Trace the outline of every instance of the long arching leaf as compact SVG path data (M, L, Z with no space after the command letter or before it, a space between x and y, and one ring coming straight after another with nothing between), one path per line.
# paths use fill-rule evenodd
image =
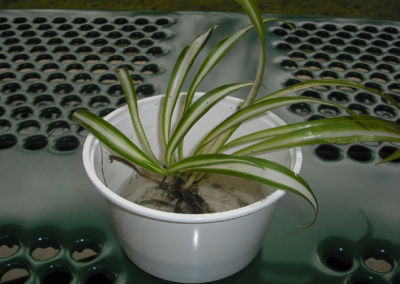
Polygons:
M207 136L201 143L198 148L199 149L222 133L239 124L255 116L260 114L280 107L303 102L316 103L333 106L343 109L357 116L357 114L343 106L335 103L318 99L306 97L283 97L281 98L275 98L264 101L247 107L242 109L235 113L230 116L210 132Z
M191 68L193 63L197 56L207 43L213 32L218 25L216 25L205 33L199 36L193 41L186 46L182 51L176 62L170 78L166 93L163 112L163 134L164 144L167 145L169 140L171 123L172 115L179 95L183 84L186 77Z
M225 97L230 94L236 91L241 89L252 85L252 82L246 82L242 83L238 83L225 85L214 89L201 97L190 107L180 120L173 134L170 139L168 144L166 148L165 159L166 165L169 166L171 157L176 148L193 125L216 104Z
M258 158L252 157L235 157L230 155L218 154L205 154L184 159L171 166L168 170L174 173L178 172L182 173L187 172L216 173L239 177L274 187L292 192L306 199L312 205L315 212L315 217L312 222L301 227L308 227L314 223L318 212L318 205L315 197L309 185L298 175L281 165L273 162Z
M130 75L128 70L124 67L120 68L116 68L116 72L121 82L121 83L129 109L131 116L132 121L136 131L138 138L146 153L155 163L159 163L152 150L146 136L141 123L138 111L136 93L133 81Z
M109 123L100 117L86 110L79 109L74 112L72 118L80 125L91 133L105 145L110 149L122 157L142 167L159 174L166 175L167 171L154 162L144 153L127 137L119 130Z
M359 118L351 116L345 116L343 121L336 120L333 124L329 118L319 120L323 124L293 131L270 138L263 141L247 147L236 152L232 155L248 155L260 152L318 144L345 144L361 142L379 142L383 141L392 142L400 142L400 126L398 123L386 121L376 118L367 116L363 116L362 122L367 122L361 125Z

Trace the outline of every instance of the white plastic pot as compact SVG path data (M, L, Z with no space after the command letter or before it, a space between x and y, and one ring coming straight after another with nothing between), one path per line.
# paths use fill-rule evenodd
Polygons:
M199 283L217 280L236 273L250 263L260 250L269 225L279 200L286 193L281 190L270 189L273 193L264 199L245 207L225 212L200 215L169 213L146 208L126 200L116 193L128 182L136 182L135 171L119 162L110 163L105 153L102 157L99 141L93 136L89 135L84 145L83 154L84 165L89 177L101 194L107 199L113 221L119 236L120 243L125 253L138 267L155 276L171 281L187 283ZM160 125L164 96L156 96L138 101L141 120L156 157L163 157L164 148ZM202 118L189 133L185 141L185 153L190 153L209 130L235 111L242 101L232 97L227 97ZM272 113L268 113L243 124L236 132L234 137L270 127L285 124L281 119ZM296 172L300 172L302 157L300 148L279 151L262 156L286 166ZM138 144L127 106L114 111L105 118ZM183 106L180 100L177 107ZM197 93L196 98L203 94ZM106 179L107 186L103 183Z

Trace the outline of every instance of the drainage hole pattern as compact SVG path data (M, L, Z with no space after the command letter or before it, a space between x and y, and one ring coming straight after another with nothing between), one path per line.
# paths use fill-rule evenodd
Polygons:
M105 234L96 228L84 228L66 232L60 228L52 227L37 228L27 233L25 229L12 225L0 226L0 283L68 283L83 283L87 284L96 283L123 283L127 273L125 268L120 265L122 261L114 254Z
M398 102L400 102L400 51L399 28L390 26L381 28L376 26L334 23L293 22L297 31L292 30L287 24L276 24L269 29L273 39L273 48L282 55L277 63L279 67L285 74L281 87L286 87L312 79L329 79L340 78L354 81L388 94ZM363 91L345 87L321 86L299 91L296 95L323 99L340 104L359 114L367 114L400 123L399 111L386 100L376 95ZM314 147L314 152L322 161L339 161L345 158L349 158L356 162L369 163L377 163L399 148L399 144L385 143L360 143L352 146L322 145ZM347 113L334 107L303 103L289 106L288 111L306 120L312 120L343 115L347 115ZM400 164L397 159L390 164Z
M72 153L82 145L87 132L76 126L68 125L74 123L70 117L77 108L87 109L103 117L125 103L120 100L123 95L121 86L113 70L119 66L125 66L130 72L135 84L139 98L158 94L159 89L155 82L156 76L166 71L158 59L169 53L171 49L167 41L174 39L174 33L169 28L177 22L174 18L162 16L144 16L137 15L128 17L80 17L76 18L64 17L24 17L6 18L0 25L0 97L0 151L18 147L28 151L48 150L53 153L64 154Z
M330 275L336 276L346 280L344 283L349 284L363 283L367 284L388 283L398 284L400 280L400 275L398 271L399 266L398 249L393 245L384 240L376 239L363 239L356 244L348 240L340 238L329 238L320 243L317 249L319 257L319 264L323 270L329 270Z

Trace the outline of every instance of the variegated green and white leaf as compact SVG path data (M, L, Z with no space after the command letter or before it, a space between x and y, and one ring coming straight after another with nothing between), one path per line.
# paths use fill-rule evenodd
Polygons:
M344 121L348 121L349 118L345 116L340 116L338 117L323 119L314 120L297 123L275 127L259 131L243 136L231 141L223 146L220 150L221 153L234 147L251 142L264 140L265 139L284 134L293 132L297 130L335 123ZM354 121L360 121L360 123L365 123L366 116L360 115L360 117L354 117Z
M72 118L80 125L86 129L110 149L122 157L146 169L162 175L166 175L167 171L154 162L143 152L127 137L119 130L115 127L100 117L88 111L82 109L78 109L73 113Z
M146 136L141 123L138 111L136 93L133 81L130 75L128 70L124 67L120 68L116 68L116 72L121 82L121 83L129 109L131 116L132 121L141 144L146 153L155 163L159 163L152 150Z
M190 107L180 120L173 134L170 139L166 148L165 159L166 165L169 166L170 164L172 154L175 150L186 134L197 121L205 114L217 103L225 97L234 92L241 89L252 85L252 82L245 82L239 83L225 85L220 87L216 88L202 96Z
M394 122L384 121L380 119L363 115L360 121L359 117L348 116L344 117L345 119L341 121L335 120L333 124L329 118L320 120L322 124L289 132L289 133L279 135L247 147L236 152L232 155L248 155L260 152L317 144L344 144L362 142L380 142L384 141L391 142L400 142L400 125Z
M163 112L163 120L162 118L164 144L167 145L170 135L170 131L172 115L179 95L183 84L186 77L191 68L194 61L200 52L204 47L207 43L213 32L218 25L216 25L203 34L199 36L185 47L182 51L176 62L170 78L166 93Z
M392 103L396 108L400 110L400 106L392 97L385 93L381 93L381 92L373 88L366 87L363 85L353 81L341 79L329 79L325 80L308 80L280 90L270 94L256 101L255 103L259 103L269 99L279 97L290 93L308 88L320 86L338 86L354 88L361 89L374 93L384 98Z
M306 199L312 205L315 212L315 218L311 223L301 227L308 227L314 223L318 212L318 205L315 197L309 185L298 175L281 165L273 162L258 158L252 157L235 157L230 155L218 154L204 154L206 155L193 156L180 161L173 165L168 170L172 172L178 172L182 173L187 172L215 173L239 177L260 183L280 189L286 190L294 193Z
M219 135L223 133L233 127L253 117L271 110L281 107L293 104L306 102L311 103L315 103L327 105L332 106L343 109L348 112L354 115L358 116L357 114L343 106L335 103L318 99L307 97L283 97L279 98L275 98L260 102L244 108L233 114L225 120L210 132L207 136L201 143L198 148L199 149Z
M215 67L222 58L255 26L249 25L235 33L222 39L211 51L203 62L191 84L191 85L187 93L185 104L185 111L191 106L195 92L200 84L211 70ZM271 18L266 19L262 19L264 23L272 21L281 21L291 26L291 24L285 21L279 19Z

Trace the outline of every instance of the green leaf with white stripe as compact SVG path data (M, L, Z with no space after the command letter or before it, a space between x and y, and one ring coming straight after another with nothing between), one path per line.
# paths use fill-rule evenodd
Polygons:
M86 129L110 149L122 157L144 168L159 174L162 175L166 175L167 171L154 162L143 152L127 137L119 130L109 123L100 117L88 111L81 109L77 109L72 116L73 120Z
M342 79L330 79L326 80L308 80L280 90L270 94L254 102L257 103L262 102L267 100L273 98L279 97L290 93L312 87L323 86L338 86L354 88L361 89L370 92L374 93L384 98L392 103L396 108L400 110L400 106L392 97L385 93L381 93L381 92L373 88L366 87L363 85L356 82Z
M222 154L206 154L187 158L178 162L169 168L169 171L182 173L189 172L214 173L228 175L243 178L297 194L306 199L312 206L315 212L315 219L310 223L300 227L306 227L310 226L315 222L318 211L318 206L317 201L310 187L301 177L280 164L254 157L238 157Z
M166 165L170 167L172 153L174 152L176 148L193 125L216 104L225 97L232 93L236 91L252 85L252 82L245 82L239 83L225 85L220 87L216 88L202 96L190 107L180 120L173 134L170 139L166 148L165 159Z
M208 74L228 52L255 26L249 25L233 34L224 38L213 48L204 61L192 82L187 94L185 105L185 111L191 106L195 92L200 84ZM281 21L291 26L291 24L285 21L278 19L272 18L267 19L263 19L264 23L272 21Z
M170 137L170 131L172 115L178 99L181 89L186 77L192 66L194 61L200 52L204 47L207 43L213 32L218 25L216 25L203 34L199 36L190 43L183 49L176 62L169 81L166 93L163 112L162 127L163 125L163 134L164 144L167 145Z
M275 98L260 102L249 106L244 108L233 114L212 130L207 136L201 143L196 151L196 153L206 144L221 134L233 127L253 117L271 110L281 107L293 104L306 102L309 103L315 103L332 106L343 109L348 112L354 114L352 115L358 116L357 114L343 106L335 103L318 99L306 97L284 97L280 98Z
M344 120L339 121L328 118L320 120L321 124L293 131L273 137L268 138L264 141L260 142L237 151L232 155L248 155L268 151L318 144L345 144L361 142L380 142L384 141L391 142L400 142L400 125L394 122L384 121L380 119L364 115L360 118L352 116L346 116Z
M152 150L146 136L141 123L138 111L136 93L134 84L131 76L130 75L128 70L124 67L120 68L116 68L116 72L121 82L121 83L129 109L131 116L132 121L141 144L146 153L155 163L159 163Z

